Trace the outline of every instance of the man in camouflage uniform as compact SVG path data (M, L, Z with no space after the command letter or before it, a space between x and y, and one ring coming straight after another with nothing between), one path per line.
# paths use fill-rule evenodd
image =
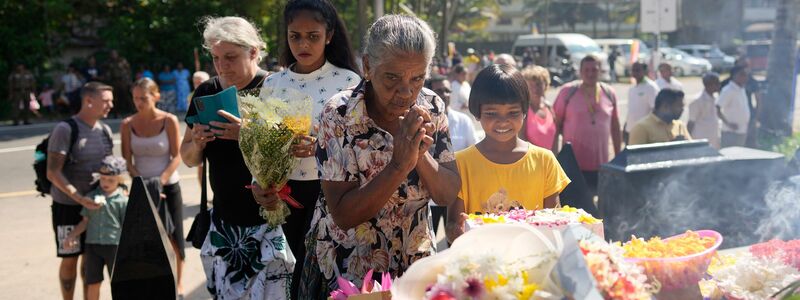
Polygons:
M112 115L117 116L123 115L124 116L133 113L133 104L130 96L131 78L131 69L129 64L125 58L119 56L116 50L111 50L109 60L105 67L106 73L106 82L113 87L114 104L114 108L112 111Z
M24 124L30 124L28 117L30 112L30 95L35 91L36 85L35 79L32 73L22 64L17 64L15 71L10 75L8 80L9 92L9 98L11 106L11 116L14 121L14 126L19 125L20 116L22 116Z

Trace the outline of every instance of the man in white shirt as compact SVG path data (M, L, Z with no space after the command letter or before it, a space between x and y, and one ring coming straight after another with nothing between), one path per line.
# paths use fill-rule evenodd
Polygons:
M469 96L471 91L471 87L467 80L467 73L466 68L462 65L456 65L453 69L452 91L451 102L452 104L451 108L461 112L468 111L468 104Z
M630 130L637 122L646 117L654 110L655 99L660 89L655 83L646 76L647 72L647 65L643 63L637 62L631 66L631 76L636 80L636 84L629 89L628 94L628 110L624 132L625 142L627 143Z
M717 109L719 118L722 120L723 124L721 135L721 147L744 146L746 142L748 128L748 124L750 117L750 111L744 86L749 78L746 68L739 66L735 66L731 71L731 82L723 88L717 101Z
M444 77L438 76L434 76L429 81L429 88L442 98L445 103L448 120L448 125L450 137L454 152L465 149L476 143L474 124L470 116L458 111L451 109L451 102L452 92L450 88L450 84Z
M469 147L476 143L475 130L472 119L468 115L450 108L451 94L450 83L446 78L439 76L435 76L428 80L428 87L443 99L448 118L448 123L449 133L452 145L452 151L459 151ZM434 231L438 230L439 222L442 217L447 221L446 211L446 207L435 205L431 200L431 207Z
M661 63L658 68L659 73L661 77L657 79L656 83L660 89L670 88L678 90L683 91L683 87L682 83L672 76L672 66L667 63Z
M696 139L707 139L712 147L720 149L720 132L719 119L717 114L715 93L719 92L720 88L720 84L719 75L715 73L710 73L703 76L703 83L705 88L698 97L689 106L689 120L687 126L691 136Z

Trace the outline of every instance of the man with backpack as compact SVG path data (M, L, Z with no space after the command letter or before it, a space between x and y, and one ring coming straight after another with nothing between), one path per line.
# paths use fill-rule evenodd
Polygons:
M82 219L80 212L83 207L90 209L98 209L101 205L85 196L90 190L90 184L93 180L92 174L101 164L104 157L113 154L113 145L110 128L100 120L106 117L113 106L113 87L97 82L89 82L81 88L81 110L68 120L58 123L50 134L47 141L46 176L51 184L50 192L53 198L52 209L52 218L57 247L57 256L62 258L59 270L60 285L63 299L73 299L77 273L78 257L84 252L83 235L75 247L67 247L61 243Z
M581 80L570 83L561 89L553 105L557 129L562 135L562 143L571 143L579 166L592 193L596 194L598 179L598 172L600 165L606 163L610 160L609 151L609 137L613 142L613 148L615 155L621 150L621 130L615 94L612 87L598 81L602 63L596 56L588 55L580 62L580 74Z

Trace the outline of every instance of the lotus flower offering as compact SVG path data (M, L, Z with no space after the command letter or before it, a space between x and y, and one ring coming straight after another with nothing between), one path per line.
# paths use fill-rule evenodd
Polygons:
M519 223L541 228L562 229L566 228L568 225L579 224L585 227L600 238L604 237L602 220L595 218L583 210L568 206L558 208L537 210L513 209L508 211L504 211L482 214L470 214L466 222L466 230L487 224L500 223Z
M311 128L311 121L310 114L312 101L310 97L300 92L283 90L279 93L270 89L264 89L259 97L251 95L239 97L239 107L242 120L239 143L245 163L259 185L263 188L272 187L278 189L280 198L285 201L279 202L276 210L268 210L262 207L260 212L267 222L269 226L274 227L284 223L286 217L290 213L286 203L296 206L300 205L289 196L290 191L286 185L289 175L298 162L290 153L290 147L298 141L297 136L308 135Z
M336 278L339 288L330 293L329 300L387 300L391 299L391 295L392 279L390 273L383 273L381 276L381 283L373 279L373 270L369 270L364 277L362 285L360 289L350 281L340 276Z

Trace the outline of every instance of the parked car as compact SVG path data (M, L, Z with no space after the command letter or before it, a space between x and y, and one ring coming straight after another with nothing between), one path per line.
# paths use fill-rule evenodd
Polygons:
M638 57L632 61L649 62L651 54L651 49L642 41L638 39L594 39L601 47L604 52L608 55L610 54L613 47L616 47L621 54L616 61L615 70L619 76L627 76L630 74L630 70L632 63L631 56L631 48L634 43L638 43L639 50Z
M722 52L719 48L708 45L703 45L696 44L692 45L683 45L674 47L696 57L707 59L712 65L712 70L720 72L727 72L734 66L735 58Z
M557 68L561 68L562 64L562 59L567 59L572 63L575 70L579 70L580 62L586 55L592 54L598 57L602 63L600 79L606 81L610 80L609 69L606 62L607 56L596 42L587 36L582 34L572 33L564 33L560 34L548 34L546 40L544 35L519 35L512 46L512 53L520 62L525 52L528 48L533 51L535 64L549 68L553 67ZM547 53L547 62L544 58L545 53Z
M683 51L673 48L664 47L657 49L661 55L661 62L669 63L672 66L675 76L699 76L712 70L712 65L708 60L701 58L695 57Z

